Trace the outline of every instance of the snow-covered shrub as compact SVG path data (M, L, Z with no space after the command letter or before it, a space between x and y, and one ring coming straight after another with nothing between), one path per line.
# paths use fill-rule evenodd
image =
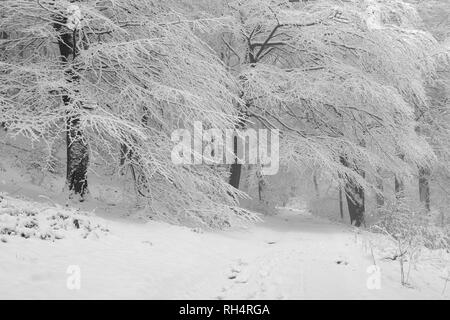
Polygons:
M84 238L91 236L98 237L109 232L108 228L95 221L95 218L91 217L85 213L79 212L72 209L66 209L59 206L47 206L38 203L10 198L5 196L0 196L0 233L3 242L6 236L16 236L24 238L36 238L44 240L59 240L73 235Z
M436 226L433 218L425 209L421 204L406 198L400 198L386 202L386 204L376 210L375 214L377 221L369 229L374 232L380 232L389 236L392 241L393 256L389 259L400 261L401 283L407 286L411 268L417 261L423 248L433 249L448 248L450 244L450 238L443 228ZM405 268L406 263L408 263L408 268L406 272Z
M414 241L417 245L422 245L430 249L436 249L447 248L450 242L444 229L436 225L434 217L426 211L420 203L414 202L407 199L400 198L386 203L385 205L377 209L375 215L378 221L371 227L374 231L381 230L397 239L413 244Z

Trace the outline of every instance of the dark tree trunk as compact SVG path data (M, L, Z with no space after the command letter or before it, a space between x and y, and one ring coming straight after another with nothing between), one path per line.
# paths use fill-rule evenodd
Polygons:
M395 178L395 186L394 184L395 190L395 194L397 199L403 198L404 196L404 185L403 181L400 177L396 175Z
M83 133L79 126L80 117L68 117L67 122L67 137L66 141L67 145L67 180L69 191L81 197L82 200L88 191L87 172L89 161L89 155L88 144L83 138Z
M230 185L237 189L239 188L241 172L241 169L242 165L237 163L235 163L231 165L231 169L230 171L231 173L229 181Z
M342 190L342 186L339 186L339 203L340 215L341 219L344 219L343 206L343 199Z
M264 181L261 174L259 174L257 175L258 181L258 193L259 201L262 201L263 197L263 191Z
M316 197L317 199L320 198L320 194L319 187L316 174L315 172L313 175L313 181L315 192Z
M89 161L89 151L87 142L83 137L83 132L80 126L80 116L71 114L66 118L66 131L67 161L66 182L68 186L69 192L79 195L82 201L88 191L87 172ZM61 24L65 23L65 18L61 17L55 17L59 23L54 23L54 29L59 33L58 44L61 60L64 64L68 64L70 58L75 59L77 55L76 41L75 37L76 33L64 28ZM79 79L72 69L67 66L65 73L66 81L71 83L79 81ZM73 103L67 93L63 93L62 98L65 105ZM78 104L77 108L83 107Z
M125 143L121 143L123 144L120 144L120 166L122 167L126 164L127 160L131 158L132 154L132 152Z
M239 188L241 172L242 168L242 164L239 164L237 159L234 161L236 162L231 165L231 169L230 170L231 174L229 180L230 185L237 189ZM233 145L234 143L234 153L237 157L238 151L238 137L236 136L235 135Z
M427 211L430 211L430 186L429 182L430 176L430 171L428 168L422 167L420 168L419 169L419 189L420 201L424 204Z
M359 227L365 223L364 219L365 207L365 200L364 189L360 186L357 185L353 180L347 179L345 186L345 190L348 208L350 219L351 224ZM341 157L341 163L349 169L349 163L345 157ZM356 169L357 173L364 177L364 172L360 170Z
M355 227L360 227L364 222L365 205L364 192L363 188L356 185L352 182L348 182L346 185L346 194L348 209L350 217L351 224L357 226Z

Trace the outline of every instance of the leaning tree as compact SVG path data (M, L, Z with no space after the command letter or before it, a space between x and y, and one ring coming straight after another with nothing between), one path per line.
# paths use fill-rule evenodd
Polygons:
M229 22L223 18L185 18L177 8L176 1L102 0L70 1L58 0L0 1L1 22L0 31L8 36L0 41L0 103L1 109L0 120L12 135L23 135L29 139L50 144L55 136L65 134L67 141L67 184L71 193L83 198L87 192L88 163L102 162L104 166L120 167L134 182L137 194L152 212L176 219L193 219L212 223L234 218L252 219L254 215L237 207L235 190L224 181L225 172L206 166L191 166L175 165L171 160L172 143L171 134L177 128L191 128L194 121L202 121L205 126L218 128L233 127L240 118L234 106L240 103L236 82L215 53L197 34L212 31Z
M400 1L350 1L340 2L325 0L305 1L272 0L224 1L222 14L234 16L234 27L223 31L215 45L239 82L243 104L238 106L239 112L249 120L247 125L281 129L281 162L288 169L320 168L329 173L344 186L352 222L359 226L363 221L364 207L364 189L377 187L369 183L367 177L380 177L380 171L386 171L399 177L410 174L415 167L426 167L436 158L425 139L416 132L415 110L428 106L425 84L435 75L436 60L432 53L438 42L428 33L420 30L417 25L419 19L413 7ZM231 171L241 169L236 165Z

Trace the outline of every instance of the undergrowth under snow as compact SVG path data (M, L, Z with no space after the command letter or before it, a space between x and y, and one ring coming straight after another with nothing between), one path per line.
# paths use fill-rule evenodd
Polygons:
M56 240L63 239L70 236L78 236L82 238L86 238L90 236L99 237L107 233L109 230L96 221L96 218L91 216L87 213L71 208L64 208L58 205L46 205L41 203L16 199L0 194L0 241L7 242L9 237L14 236L18 236L24 238L37 238L43 240Z

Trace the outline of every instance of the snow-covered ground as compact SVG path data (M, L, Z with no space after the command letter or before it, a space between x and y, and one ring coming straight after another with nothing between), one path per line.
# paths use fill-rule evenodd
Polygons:
M263 222L253 226L225 231L204 231L152 221L147 222L123 216L104 213L82 213L49 204L18 200L3 194L0 217L6 213L5 208L12 207L38 211L45 207L48 215L58 213L73 215L81 216L90 221L90 225L102 226L87 234L81 232L85 223L79 228L67 228L61 239L43 240L37 237L24 238L19 235L2 235L0 240L0 298L101 299L117 298L156 299L354 299L450 298L450 289L442 295L445 282L440 276L440 270L428 261L418 265L417 270L411 271L411 288L400 286L398 262L375 257L380 268L380 289L375 285L367 285L369 277L377 277L376 273L367 273L374 261L364 234L358 233L346 226L315 218L302 211L284 209L281 214L265 218ZM76 275L79 275L79 288L73 285Z

